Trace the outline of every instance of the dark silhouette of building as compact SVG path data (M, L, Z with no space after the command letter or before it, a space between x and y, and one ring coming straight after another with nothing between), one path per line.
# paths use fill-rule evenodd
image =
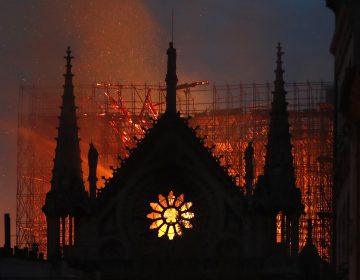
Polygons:
M360 199L359 186L360 162L359 158L360 148L360 46L360 2L355 0L326 0L327 6L335 13L335 29L331 45L331 52L335 58L334 69L335 97L334 160L334 184L335 226L336 238L334 247L337 279L360 279L360 243L359 239L360 233Z
M326 279L320 277L320 261L311 266L299 264L299 217L303 210L300 191L295 185L294 170L281 58L283 52L278 44L276 76L264 174L255 184L254 190L245 195L235 184L236 178L229 175L228 170L220 165L219 159L213 156L211 149L204 146L204 140L197 136L196 129L189 127L188 123L176 110L176 50L171 41L168 50L166 111L130 152L128 157L120 159L120 166L113 169L112 177L106 179L105 187L101 191L96 189L96 179L97 151L92 145L89 152L89 168L90 196L85 192L82 177L78 132L72 82L71 63L71 52L68 48L64 92L61 110L51 189L47 195L44 209L48 224L48 258L54 261L63 258L73 266L84 271L88 277L103 279L276 279ZM251 170L252 153L250 145L247 151L247 182L252 181ZM312 251L316 250L311 241L311 230L307 241ZM310 253L317 258L318 254Z
M96 183L98 180L96 173L97 166L98 162L98 156L99 156L98 152L94 146L93 143L90 143L90 147L88 153L89 177L88 175L89 187L89 194L90 198L92 201L96 199L96 194L97 188Z
M37 244L33 243L31 248L25 247L20 249L19 247L12 248L11 245L10 222L10 215L5 213L4 218L5 240L4 247L0 247L0 280L21 279L56 279L60 280L73 279L84 279L82 271L76 269L70 268L64 260L60 260L54 263L46 261L45 262L43 253L39 253L39 248Z
M303 280L312 279L334 279L333 267L328 263L326 261L322 260L313 242L312 235L313 230L312 229L312 220L308 219L307 235L307 239L306 243L304 247L299 255L299 270L301 271L299 279Z
M253 194L253 190L254 170L254 149L252 145L252 142L249 142L244 154L245 154L244 159L245 157L245 185L246 193L247 195L251 195Z
M51 190L47 193L45 204L43 208L47 221L47 253L49 259L55 259L60 257L60 246L64 251L66 246L72 246L79 237L78 225L80 217L87 208L86 204L88 201L84 186L81 165L81 161L78 132L76 112L75 99L73 91L74 89L72 81L73 75L71 69L72 68L71 61L72 57L70 47L69 47L65 58L67 62L66 67L64 90L62 101L61 111L59 119L58 136L56 139L56 147L53 172L51 182Z
M276 77L272 103L268 137L268 143L266 149L266 154L264 172L264 184L259 191L266 201L264 205L266 212L272 215L271 220L276 223L276 215L281 225L281 235L279 240L288 254L294 257L299 250L299 220L304 207L301 203L301 196L300 189L295 187L295 180L291 141L290 137L286 97L284 86L282 63L281 57L283 53L279 42L277 54L277 66L275 71Z

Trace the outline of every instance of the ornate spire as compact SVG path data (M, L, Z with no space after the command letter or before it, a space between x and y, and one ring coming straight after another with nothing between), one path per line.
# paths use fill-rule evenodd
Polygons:
M273 92L273 100L271 108L268 138L268 143L266 147L267 151L265 162L265 167L264 174L269 184L272 191L276 190L284 194L285 191L295 188L295 179L293 162L292 147L290 139L289 124L288 120L287 103L285 98L286 94L284 87L284 82L283 75L284 71L282 68L282 57L283 53L279 42L277 49L277 59L276 64L277 66L275 71L276 77L274 84L275 88Z
M65 58L67 62L66 67L64 90L62 97L62 102L59 120L58 135L56 142L54 165L52 172L51 187L50 191L46 195L45 204L42 209L46 216L47 220L47 250L48 258L56 260L60 258L61 254L65 255L66 252L61 250L60 243L60 236L61 236L63 247L67 241L69 246L74 245L73 240L73 232L74 230L76 242L78 232L76 228L77 224L74 218L82 214L86 206L87 198L84 186L81 164L81 158L78 133L74 89L72 82L73 75L71 71L71 62L72 58L69 46ZM63 230L60 231L60 223Z
M292 256L297 256L299 247L299 217L303 210L303 206L301 203L301 196L300 189L296 188L293 160L291 140L289 129L288 114L287 110L286 93L284 86L282 63L282 57L283 53L279 42L277 49L277 57L275 74L276 78L274 82L273 100L271 105L270 122L268 136L268 142L266 148L266 152L264 174L270 207L274 210L283 214L286 220L283 229L286 234L283 242L287 253ZM276 216L272 222L276 223Z
M169 114L176 114L176 86L178 81L176 73L176 50L173 46L173 42L169 42L169 47L167 51L168 58L167 65L167 70L166 79L165 79L167 87L166 104L166 113Z
M72 80L73 76L71 69L72 68L71 61L72 59L70 47L67 47L67 56L63 57L66 59L66 72L64 75L65 78L64 91L62 98L61 113L60 112L58 134L56 146L53 173L51 183L51 188L58 190L84 190L84 186L82 178L83 176L81 166L81 156L80 152L78 132L76 112L75 99L73 89L74 91Z

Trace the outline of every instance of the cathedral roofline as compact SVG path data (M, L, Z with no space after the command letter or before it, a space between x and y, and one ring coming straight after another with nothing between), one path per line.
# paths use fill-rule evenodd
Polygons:
M99 197L100 201L109 196L111 197L113 194L115 186L111 182L115 182L119 179L124 182L129 174L130 171L136 169L139 158L143 157L146 151L157 150L155 145L160 141L169 135L172 135L186 143L185 145L192 145L191 150L199 155L202 159L207 161L209 165L213 170L212 174L222 179L230 187L225 190L234 195L234 191L240 195L243 193L235 186L235 177L230 176L226 167L221 166L219 158L213 156L212 149L205 146L204 139L197 136L196 129L189 127L187 119L181 118L178 112L177 114L163 114L159 119L154 121L153 127L147 130L143 139L139 140L135 148L129 151L129 157L120 160L121 166L113 170L113 176L106 179L106 187L101 191ZM173 162L177 162L175 158Z

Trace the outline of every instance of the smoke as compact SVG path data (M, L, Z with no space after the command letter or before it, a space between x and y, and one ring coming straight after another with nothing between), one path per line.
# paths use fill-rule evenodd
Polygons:
M174 36L175 46L178 50L178 74L180 83L201 80L208 80L219 83L247 82L272 80L275 56L275 46L278 41L283 41L286 53L285 57L286 81L330 79L332 70L331 56L327 54L332 28L329 23L333 20L330 13L321 2L308 0L298 2L277 0L270 1L236 0L217 1L213 0L176 1L172 0L106 0L102 1L90 0L30 0L26 1L14 0L1 0L0 5L0 80L2 87L0 94L0 118L7 126L0 125L0 164L1 169L0 186L2 194L0 201L0 214L10 209L15 214L16 177L17 92L19 84L52 85L59 86L63 84L64 58L66 47L70 45L74 54L73 68L75 84L87 84L95 82L148 83L164 82L166 56L165 50L171 37L171 10L174 9ZM13 225L16 215L12 215ZM0 242L3 233L0 229Z
M3 246L3 213L10 213L12 221L12 225L15 225L15 205L16 184L15 186L16 170L15 162L16 156L16 122L8 118L0 118L0 186L0 230L0 247ZM14 235L14 228L13 226L12 231ZM3 140L7 139L7 143Z
M17 95L21 84L40 86L59 86L63 84L63 77L65 60L63 58L67 46L72 46L74 58L73 64L74 80L75 84L88 84L99 81L105 81L126 83L163 80L165 66L164 61L164 50L158 44L158 33L160 28L145 8L142 1L122 0L92 1L88 0L22 1L5 1L0 2L0 35L3 39L0 46L1 53L0 81L3 86L0 96L0 101L3 105L0 114L2 121L0 128L0 146L1 150L0 169L0 184L2 196L0 200L0 213L11 211L13 231L15 223L16 173ZM19 132L24 136L35 138L37 143L44 148L44 152L53 152L54 143L39 135L28 135L32 132L23 130ZM56 115L58 108L47 108ZM104 168L100 166L100 173L106 174ZM0 241L2 238L3 231L0 231ZM2 219L0 219L0 228L2 228Z
M64 70L62 57L67 46L71 46L75 57L73 64L77 83L91 83L97 81L123 82L153 80L157 81L163 71L161 67L161 49L157 44L158 40L157 35L158 26L143 6L142 2L128 0L118 1L114 0L98 1L76 0L78 1L43 1L33 7L33 13L38 15L34 20L34 28L29 39L28 56L40 66L36 74L39 80L47 83L61 79L61 74ZM42 71L50 70L52 78Z

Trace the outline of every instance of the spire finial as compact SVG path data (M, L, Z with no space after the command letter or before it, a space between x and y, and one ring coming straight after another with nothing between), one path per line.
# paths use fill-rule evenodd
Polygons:
M167 65L167 69L166 80L165 78L167 88L166 101L166 113L175 115L176 113L176 89L178 78L177 80L176 69L176 50L173 46L173 42L169 42L169 47L167 51L168 58Z
M70 46L68 46L66 52L67 55L63 57L65 58L67 63L66 64L66 73L64 74L65 78L65 86L72 86L72 78L74 75L72 73L72 66L71 61L74 57L71 54L71 50Z
M282 49L281 42L278 42L278 44L277 48L278 52L277 51L278 55L278 57L281 61L281 57L284 53L283 54Z
M283 70L282 63L282 57L284 53L282 50L282 47L280 42L278 42L277 49L277 53L276 68L274 71L276 75L275 80L275 92L285 92L284 87L284 79L283 75L285 71Z
M71 69L72 65L71 64L71 60L75 57L71 56L71 49L69 45L67 48L66 54L67 52L67 56L63 57L65 58L67 62L66 66L67 72L70 72L71 74Z
M282 57L284 53L282 50L282 47L280 42L278 42L277 51L277 59L276 64L277 66L275 71L276 75L276 80L280 82L283 82L283 74L284 72L282 68Z

